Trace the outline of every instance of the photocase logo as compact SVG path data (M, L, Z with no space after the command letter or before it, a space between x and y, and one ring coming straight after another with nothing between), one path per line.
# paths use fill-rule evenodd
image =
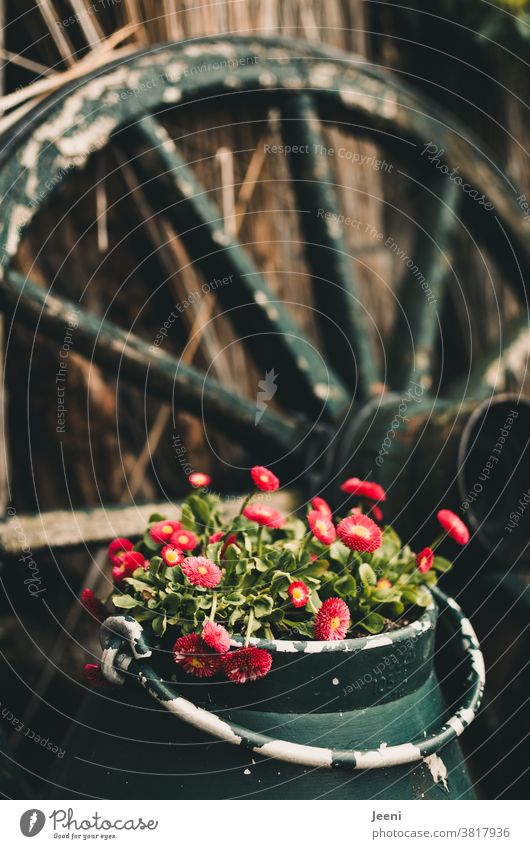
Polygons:
M20 821L20 829L23 835L27 837L33 837L40 833L45 824L46 820L45 814L41 810L35 809L30 809L22 814Z
M276 380L278 376L274 371L274 369L265 372L265 379L258 382L258 388L255 419L255 425L257 425L261 419L267 408L268 404L273 398L277 391Z

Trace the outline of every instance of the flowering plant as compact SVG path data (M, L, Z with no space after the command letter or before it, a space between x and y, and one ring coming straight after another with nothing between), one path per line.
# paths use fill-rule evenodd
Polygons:
M451 563L434 552L446 534L462 545L469 540L469 531L453 512L441 509L437 517L445 533L418 554L402 543L392 526L381 527L374 519L382 520L381 506L387 496L379 484L350 477L341 488L357 502L349 514L337 521L325 499L315 496L310 503L305 520L296 516L287 517L268 503L256 500L258 491L269 493L279 489L280 481L270 470L257 466L250 472L256 488L246 497L238 515L227 523L222 519L220 499L207 490L211 479L202 473L189 476L193 491L184 502L178 520L152 514L144 537L134 545L128 539L114 539L109 546L115 590L111 597L114 608L131 615L160 638L171 627L179 634L173 647L173 659L189 674L207 678L222 671L233 682L251 681L268 673L272 660L267 650L250 645L251 638L277 638L338 640L364 632L376 634L431 603L428 587L436 583L438 574L451 569ZM85 589L82 604L100 621L108 612L106 606Z

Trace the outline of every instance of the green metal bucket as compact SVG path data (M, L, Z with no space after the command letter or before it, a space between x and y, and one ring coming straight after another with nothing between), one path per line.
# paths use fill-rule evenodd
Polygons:
M55 792L102 798L318 798L351 799L473 798L473 789L456 739L473 718L480 702L484 681L482 657L473 630L454 601L435 591L454 627L449 642L460 651L455 667L461 670L464 691L453 714L446 707L434 667L437 608L434 604L414 623L383 635L337 642L258 641L273 654L273 668L265 679L244 685L184 678L163 648L149 649L139 625L127 617L112 617L102 626L103 666L106 676L117 683L129 679L127 687L103 690L88 697L65 746L68 754L52 777Z

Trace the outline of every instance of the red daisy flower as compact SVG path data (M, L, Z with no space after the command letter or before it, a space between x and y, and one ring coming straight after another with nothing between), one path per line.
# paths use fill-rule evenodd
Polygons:
M135 551L129 551L124 553L120 560L119 564L112 568L112 575L115 583L120 584L126 577L130 577L134 572L137 569L144 566L145 562L144 556L141 552Z
M331 518L332 514L332 510L328 504L323 498L316 496L311 499L311 504L315 511L317 511L330 518Z
M261 491L272 492L277 490L280 486L280 482L277 476L273 472L262 466L256 466L251 469L251 475L254 483Z
M96 597L91 589L86 588L81 592L80 600L82 605L90 615L102 623L106 619L109 613L106 607L100 599Z
M314 633L317 640L330 640L332 641L344 639L350 624L350 616L349 609L344 601L336 597L332 597L323 602L315 618L314 627Z
M392 588L392 584L389 579L385 578L380 578L377 582L376 587L380 589L388 589Z
M310 590L303 581L296 581L291 583L288 589L288 593L295 608L304 607L308 602L310 594Z
M173 647L173 656L174 662L183 668L185 672L200 678L209 678L216 674L221 668L221 660L218 654L212 652L201 637L197 633L192 633L181 637L177 639Z
M162 548L161 552L161 556L167 565L173 567L183 562L184 556L181 549L175 547L170 545L167 545Z
M207 645L216 652L223 653L228 651L230 647L230 636L228 632L223 626L212 621L208 620L203 624L202 638Z
M321 542L329 545L336 539L336 530L330 518L317 510L315 510L308 513L308 522L314 536Z
M108 545L108 555L113 565L118 565L123 554L133 548L133 543L129 540L125 538L116 538Z
M460 518L450 510L445 509L438 512L437 517L440 524L451 538L455 540L459 545L466 545L470 537L469 530Z
M372 514L374 517L376 521L380 522L383 518L383 514L381 510L377 505L373 505L371 509Z
M206 587L214 587L218 585L222 578L222 573L218 566L210 560L204 557L200 556L198 557L188 557L181 563L181 569L192 585Z
M99 664L88 663L84 665L83 672L86 683L90 686L98 688L103 688L111 685L109 683L104 677Z
M223 545L221 549L220 556L221 560L223 559L227 549L231 545L237 545L237 538L235 534L229 534L225 540Z
M349 548L355 551L373 552L381 546L382 540L382 531L374 521L364 514L349 515L338 523L337 529L337 533L342 542Z
M341 490L349 494L356 495L367 498L374 501L386 501L386 494L383 488L377 483L369 481L363 481L356 477L353 477L346 480L341 486Z
M267 675L270 670L272 663L272 656L266 650L250 646L242 649L227 653L222 659L224 669L227 676L232 682L240 684L250 681L254 681Z
M430 547L426 547L417 555L416 562L418 568L421 573L425 573L430 570L433 564L434 553Z
M153 540L158 543L168 543L173 533L181 528L180 522L175 521L162 520L152 525L149 530L150 535Z
M248 519L261 525L273 528L279 528L283 525L285 518L279 511L275 509L262 504L250 504L243 510L243 515Z
M191 551L198 545L198 539L191 531L180 529L171 535L170 541L171 545L185 551Z
M204 473L196 472L189 475L188 479L190 484L194 487L208 487L211 482L211 477Z
M213 534L209 537L209 544L214 544L222 540L225 534L225 532L224 531L220 531Z

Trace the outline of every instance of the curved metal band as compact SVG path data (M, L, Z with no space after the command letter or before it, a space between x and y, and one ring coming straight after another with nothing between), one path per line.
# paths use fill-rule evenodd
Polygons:
M113 617L110 627L104 622L101 638L104 650L103 672L111 683L121 683L125 672L134 677L164 708L184 722L220 740L249 749L260 755L311 768L336 768L359 769L387 767L420 761L436 752L460 735L473 720L480 705L485 683L484 661L477 637L470 623L457 603L435 587L432 591L439 603L445 605L460 635L469 685L461 706L442 727L428 737L423 737L402 744L363 750L335 750L276 739L220 718L215 714L196 705L179 695L174 688L165 683L150 665L142 658L148 656L144 642L139 647L137 627L129 657L123 653L124 639L131 621L138 627L138 623L128 617ZM111 672L108 664L112 658L113 668Z

